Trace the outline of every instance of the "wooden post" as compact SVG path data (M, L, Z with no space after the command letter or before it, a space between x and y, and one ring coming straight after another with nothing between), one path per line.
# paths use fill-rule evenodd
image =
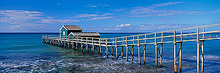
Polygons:
M100 48L99 52L101 56L102 54L102 52L101 47L102 49L101 44L101 38L99 38L99 50Z
M206 40L203 40L202 43L202 48L201 46L202 54L202 62L201 67L202 65L201 69L201 73L204 73L204 41ZM205 27L203 27L203 32L205 32ZM205 39L205 34L203 34L203 39Z
M147 35L145 35L145 39L144 52L144 65L146 61L146 47L147 39Z
M138 40L138 57L139 65L141 65L141 61L140 50L140 46L139 39L139 35L137 36Z
M163 31L161 34L161 42L160 46L161 44L160 51L160 67L162 67L162 61L163 49Z
M83 38L81 38L81 50L83 53L83 43L82 42Z
M176 59L176 30L174 30L174 38L173 36L174 40L174 72L177 73L177 68L176 61L175 57Z
M57 46L59 46L59 40L60 40L58 36L57 38Z
M92 37L92 51L94 54L94 46L95 48L94 43L94 39Z
M67 44L68 42L68 50L70 47L70 42L68 40Z
M158 52L157 39L157 33L155 33L155 65L157 68L158 60Z
M78 38L76 38L76 47L75 45L77 51L78 49Z
M112 48L112 60L114 57L114 45ZM113 41L113 46L114 44L114 39L112 39Z
M52 39L52 45L54 45L54 39Z
M53 39L51 39L51 43L53 46Z
M61 41L61 47L64 47L64 41Z
M51 39L51 43L53 46L53 39Z
M106 39L106 55L108 59L108 39Z
M117 38L115 38L116 44L115 43L116 47L116 58L118 61L118 49L117 42Z
M47 35L46 39L50 38L49 37L49 35Z
M132 45L132 62L134 58L134 45Z
M58 46L60 46L60 39L58 39Z
M135 37L133 35L133 39L132 52L132 62L134 58L134 49L135 39L134 41Z
M59 46L62 47L62 40L59 40Z
M128 61L128 40L127 42L128 38L127 36L126 38L126 42L125 40L126 44L126 61Z
M67 36L67 48L70 48L69 40L69 36Z
M64 37L63 42L63 46L66 47L65 42L66 37Z
M197 73L199 73L199 69L200 65L199 66L200 58L200 47L199 34L199 27L197 27Z
M86 52L88 52L88 38L86 38Z
M99 47L100 47L98 44L97 49L97 53L99 54ZM101 38L98 38L98 43L99 45L99 39Z
M123 50L124 46L123 48L124 44L124 36L122 39L122 45L121 54L122 60L123 58Z
M183 34L183 30L181 30L181 34L180 38L181 40L179 50L180 48L179 55L179 72L181 72L182 62L182 46Z

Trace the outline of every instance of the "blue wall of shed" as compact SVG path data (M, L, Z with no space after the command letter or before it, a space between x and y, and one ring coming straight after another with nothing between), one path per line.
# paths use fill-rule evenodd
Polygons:
M61 33L61 37L66 36L68 36L68 31L63 27L62 26ZM65 32L65 35L63 35L63 32Z

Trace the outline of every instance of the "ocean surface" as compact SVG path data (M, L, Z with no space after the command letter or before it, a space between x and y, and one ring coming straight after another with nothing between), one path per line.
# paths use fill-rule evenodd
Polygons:
M136 50L135 53L134 61L131 61L131 57L130 55L128 63L125 58L121 59L119 56L119 60L111 59L111 56L107 59L103 56L88 54L82 53L76 50L64 48L42 43L42 35L49 35L47 34L0 34L0 73L15 73L37 72L66 73L91 72L100 73L112 73L119 72L117 73L125 72L132 73L136 72L163 73L173 73L173 43L168 44L164 44L163 55L163 67L155 67L154 54L154 45L147 45L146 64L138 65L137 54ZM205 73L220 73L220 40L212 40L208 41L205 41ZM184 42L182 52L182 73L189 73L196 72L196 42ZM130 35L136 35L134 34L101 34L101 38L116 37ZM51 35L59 35L57 34L48 34ZM124 54L125 57L125 51Z

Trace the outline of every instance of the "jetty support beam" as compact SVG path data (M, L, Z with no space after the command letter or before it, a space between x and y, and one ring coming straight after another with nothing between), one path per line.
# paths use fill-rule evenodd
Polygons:
M157 33L155 33L155 65L157 68L158 60L158 52L157 39Z
M94 43L94 39L92 37L92 53L94 53L94 47L95 49Z
M141 65L141 61L140 50L140 46L139 39L139 35L137 36L138 48L138 59L139 65Z
M197 27L197 73L201 72L200 71L200 67L199 69L200 65L200 47L199 34L199 27Z
M201 49L202 53L202 60L201 64L202 62L201 67L202 65L201 69L201 73L204 73L204 41L206 40L203 40L202 43ZM206 39L205 38L205 34L203 34L203 35L203 39ZM205 32L205 27L203 27L203 32Z
M128 44L128 40L127 42L128 38L127 36L126 38L126 42L125 40L126 44L126 61L128 61L128 49L129 51Z
M112 48L112 60L114 57L114 47L113 45ZM112 44L114 45L114 39L111 40L113 41Z
M181 30L181 34L180 39L181 41L179 47L179 72L181 72L182 64L182 46L183 34L183 30Z
M99 50L100 48L99 52L101 56L102 54L102 50L101 43L101 39L99 37Z
M163 49L163 33L161 33L161 38L162 36L161 40L161 44L159 45L161 45L160 50L160 67L162 67L162 61Z
M146 61L146 44L144 46L144 65ZM146 43L147 43L147 35L145 35L145 40L144 38L145 42Z
M173 36L174 40L174 43L173 41L174 47L174 73L177 73L177 69L176 58L176 30L174 30L174 38Z
M118 49L117 42L117 38L115 39L116 45L115 43L116 51L116 58L118 61Z
M108 39L106 39L106 55L108 59Z

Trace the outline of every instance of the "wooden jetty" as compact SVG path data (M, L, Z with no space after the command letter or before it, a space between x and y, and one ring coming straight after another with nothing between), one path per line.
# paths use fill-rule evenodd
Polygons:
M209 27L213 27L220 26L220 24L217 24L213 25L208 25L204 26L181 29L169 31L150 33L135 35L127 36L111 38L103 38L83 37L78 37L62 36L62 37L50 35L43 35L42 38L44 43L46 43L54 45L59 46L80 50L83 52L90 52L95 53L101 55L105 54L106 58L110 57L118 59L120 55L123 60L123 50L126 50L126 61L130 60L128 59L129 55L131 55L131 59L133 62L134 56L134 50L138 50L138 62L141 66L142 63L141 60L143 56L143 64L145 64L146 58L146 53L147 47L146 45L150 44L155 46L155 66L158 67L158 55L159 57L159 65L162 66L163 56L163 45L169 43L173 43L173 53L174 59L173 57L174 68L174 72L176 73L178 68L179 70L177 71L181 72L182 64L182 46L184 46L183 42L197 42L197 73L201 72L202 73L204 72L204 45L205 45L204 41L207 40L213 40L220 39L217 35L213 37L214 36L206 36L206 35L214 33L219 33L220 31L220 30L214 31L206 31L205 27L206 28ZM191 30L191 33L185 33L190 30ZM119 48L120 46L121 50L120 52ZM133 48L137 46L137 49ZM143 47L141 50L141 46ZM200 60L200 56L201 54L201 58ZM179 61L178 63L176 62ZM179 64L178 66L176 65Z

